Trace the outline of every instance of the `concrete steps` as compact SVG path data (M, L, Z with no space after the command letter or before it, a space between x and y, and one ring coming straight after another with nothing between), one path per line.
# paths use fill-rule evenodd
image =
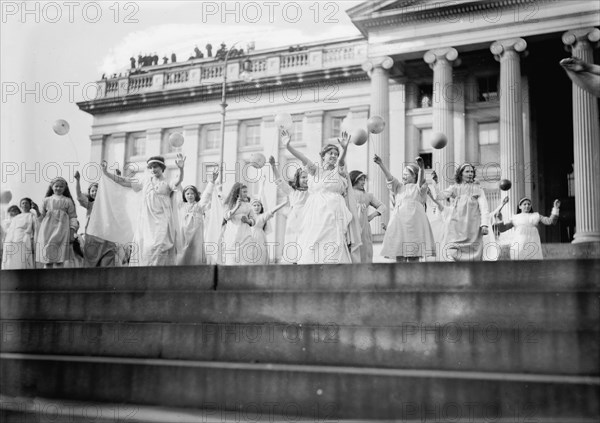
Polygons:
M488 405L507 418L528 413L538 418L595 418L600 416L600 346L600 260L566 260L523 263L425 263L410 265L191 267L120 269L73 269L2 272L0 307L2 328L0 392L5 395L200 409L238 410L245 405L257 404L264 409L271 401L306 419L315 410L325 410L335 419L390 419L409 414L417 419L455 404L461 413L472 412L473 417L485 419Z

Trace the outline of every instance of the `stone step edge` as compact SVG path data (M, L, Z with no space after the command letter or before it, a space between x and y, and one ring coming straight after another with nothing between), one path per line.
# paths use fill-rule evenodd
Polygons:
M146 423L240 423L240 413L227 410L207 410L187 408L164 407L132 404L125 404L89 401L76 401L65 399L56 399L36 397L16 397L0 394L0 410L16 412L14 413L41 415L40 411L48 413L59 412L66 407L69 422L76 421L78 417L87 422L90 418L88 410L93 409L97 416L92 420L99 423L119 422ZM265 422L274 423L286 422L307 423L323 422L350 423L373 423L398 422L398 420L352 419L339 419L331 420L326 417L322 420L317 416L309 419L268 413L265 417L254 418L250 416L252 422L261 423ZM582 418L578 417L568 418L536 418L536 423L596 423L595 418ZM453 419L451 423L490 423L489 419L469 418L457 420ZM494 423L515 423L514 417L494 419ZM424 420L420 419L402 420L403 423L422 423Z
M405 369L391 369L368 367L328 366L262 363L212 362L193 360L153 359L121 357L62 355L30 354L16 353L0 353L0 360L19 360L54 361L88 363L143 365L198 368L214 368L231 370L302 372L374 376L450 379L461 379L512 382L565 384L582 385L595 385L600 386L600 377L592 376L577 376L553 374L533 374L437 370Z

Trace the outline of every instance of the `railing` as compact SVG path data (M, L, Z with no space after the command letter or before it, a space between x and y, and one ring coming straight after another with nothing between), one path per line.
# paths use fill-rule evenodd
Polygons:
M241 79L241 74L243 70L243 61L248 57L252 63L252 73L257 77L290 74L312 70L362 64L367 58L366 41L358 39L350 40L327 45L307 46L305 50L292 52L285 50L260 52L252 52L249 56L232 58L229 62L227 72L228 79L233 81ZM186 64L182 63L144 67L146 72L125 77L99 81L99 84L104 84L104 96L124 96L128 94L158 91L165 89L176 89L180 87L198 85L207 80L213 82L222 80L225 70L223 61L215 59Z

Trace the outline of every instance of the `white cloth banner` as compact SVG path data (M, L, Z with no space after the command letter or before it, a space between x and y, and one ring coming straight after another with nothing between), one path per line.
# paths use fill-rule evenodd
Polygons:
M136 192L131 188L127 188L120 185L115 182L109 177L102 174L99 183L98 191L95 199L88 226L87 233L102 239L121 244L126 244L132 242L139 215L141 196L141 192Z

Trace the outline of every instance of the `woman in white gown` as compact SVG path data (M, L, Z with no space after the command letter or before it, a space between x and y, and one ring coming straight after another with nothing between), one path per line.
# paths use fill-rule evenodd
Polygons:
M348 194L349 184L345 168L345 158L350 138L346 132L342 133L342 137L338 140L342 148L341 155L338 146L331 144L326 145L320 152L321 159L320 163L313 163L303 154L290 145L291 138L288 132L284 130L281 136L288 150L305 165L309 176L308 183L309 195L303 210L303 217L298 236L298 243L300 254L298 264L351 263L349 228L352 218L352 214L347 206L344 196ZM360 244L360 233L357 238Z
M34 250L34 240L37 232L38 224L38 217L37 206L29 198L25 198L20 201L21 213L17 214L12 217L8 226L3 250L2 269L35 269ZM19 209L14 206L18 212Z
M531 199L524 197L519 202L517 214L513 215L508 223L501 222L502 216L499 212L495 215L496 221L494 225L500 232L504 232L514 227L514 232L510 250L512 260L543 260L542 247L537 225L541 223L545 225L555 225L558 219L560 204L559 200L554 201L553 208L550 217L543 216L538 213L533 211ZM508 202L508 197L504 197L503 203Z
M141 181L129 178L124 178L107 172L105 161L102 166L104 174L122 186L132 188L136 191L142 191L142 198L137 225L134 232L133 245L129 266L162 266L175 264L177 227L177 215L174 211L171 200L171 194L183 180L185 158L181 153L177 154L176 164L179 169L179 176L171 182L167 181L164 172L166 165L163 156L152 156L147 161L147 167L150 172L150 176Z
M255 264L254 257L256 250L256 245L253 238L251 228L255 224L256 220L253 210L249 202L248 191L247 187L239 182L235 182L228 196L224 202L224 223L225 227L223 232L221 246L221 263L227 265L242 265Z

